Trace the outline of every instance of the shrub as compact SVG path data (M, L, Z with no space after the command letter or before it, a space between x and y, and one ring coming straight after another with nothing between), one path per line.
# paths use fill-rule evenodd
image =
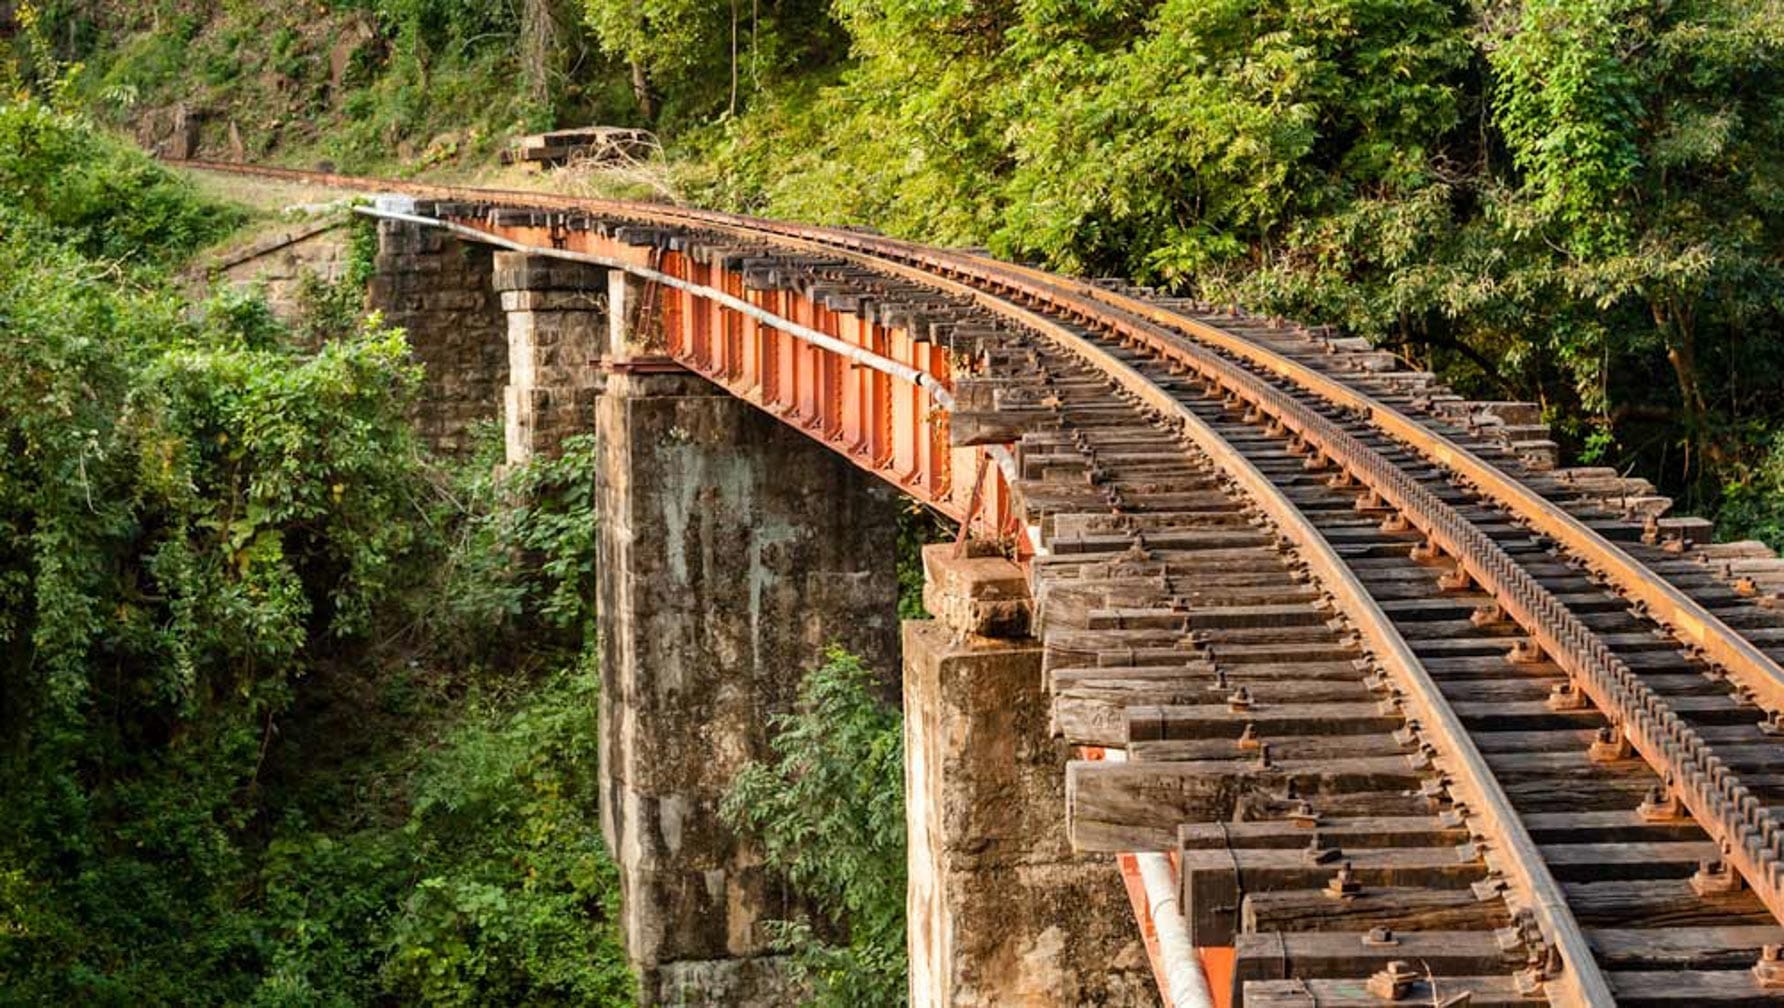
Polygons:
M175 293L160 266L178 258L219 215L151 164L123 157L79 120L22 99L0 108L0 127L31 142L0 153L0 180L32 200L0 204L0 747L0 1002L104 1005L628 1004L631 984L614 931L614 875L599 841L592 711L596 678L585 635L594 558L590 447L506 475L445 475L417 441L407 416L418 378L402 334L356 317L348 289L312 313L310 338L299 338L256 297L230 293L193 305ZM454 638L428 639L426 617L444 591L465 587ZM139 222L112 199L137 200L153 217ZM501 619L479 626L491 598L501 599ZM94 258L126 248L131 266ZM131 170L96 182L117 161Z
M902 728L899 713L878 698L873 673L859 658L833 647L821 665L806 675L795 712L772 719L774 759L744 768L721 805L727 820L762 844L766 863L818 906L831 920L778 922L777 944L792 955L796 978L811 984L815 1005L830 1008L903 1005L906 994L905 903L906 865ZM826 924L839 925L848 937L842 942L828 940Z
M57 110L39 101L12 96L0 101L0 201L15 208L14 227L33 226L48 240L67 244L86 257L115 261L130 267L166 267L238 227L244 218L239 210L201 200L191 186L134 149L101 134L80 114Z

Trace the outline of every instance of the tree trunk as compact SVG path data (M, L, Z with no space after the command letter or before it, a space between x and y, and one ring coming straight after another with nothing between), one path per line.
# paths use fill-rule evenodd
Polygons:
M522 70L527 82L528 96L535 104L545 107L553 106L558 84L570 63L568 55L576 30L575 10L564 0L524 0L521 22Z
M737 0L731 0L730 47L730 90L728 112L730 116L735 116L737 112L738 88L738 63L739 45L738 41L739 21L738 4Z
M1675 373L1685 420L1686 446L1685 478L1690 480L1693 457L1698 453L1711 462L1719 461L1721 453L1712 440L1708 429L1709 409L1702 388L1696 356L1693 322L1689 311L1663 299L1652 304L1653 315L1662 332L1667 352L1667 358Z
M654 124L656 111L650 88L649 80L642 62L634 57L630 62L632 87L641 113L646 121Z

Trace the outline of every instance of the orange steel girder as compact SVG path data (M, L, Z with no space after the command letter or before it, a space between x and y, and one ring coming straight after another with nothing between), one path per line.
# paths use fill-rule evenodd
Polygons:
M687 291L647 283L654 305L624 306L636 319L641 311L660 320L665 356L814 439L908 495L957 521L969 520L975 536L1009 542L1022 558L1032 553L1005 472L994 462L989 465L974 508L973 477L988 446L950 446L948 415L921 387L760 322L713 299ZM740 273L693 260L678 252L626 244L588 230L554 231L547 226L493 225L481 217L453 222L528 247L578 252L638 265L739 298L772 314L934 377L945 388L953 388L948 349L902 327L888 326L829 309L794 290L747 290Z

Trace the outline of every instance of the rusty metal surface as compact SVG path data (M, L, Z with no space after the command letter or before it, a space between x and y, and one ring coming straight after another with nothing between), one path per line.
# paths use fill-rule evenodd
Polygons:
M1562 509L1533 492L1518 479L1398 409L1359 392L1321 372L1213 327L1111 292L1020 267L1011 267L1038 281L1063 287L1074 295L1129 312L1264 369L1340 407L1357 410L1392 437L1463 477L1525 517L1532 525L1593 565L1674 631L1687 644L1701 649L1762 699L1770 710L1784 709L1784 668L1703 606L1643 568L1624 551Z
M1784 840L1775 818L1718 736L1708 736L1561 597L1480 525L1340 421L1351 417L1425 458L1593 571L1738 685L1737 700L1784 708L1784 675L1769 656L1702 603L1481 453L1368 392L1244 337L1102 287L978 257L852 232L654 205L438 186L228 165L193 166L448 201L438 215L465 236L623 269L664 282L665 355L776 415L928 503L1006 542L1041 575L1064 542L1023 491L1034 482L1022 443L953 444L947 420L956 393L981 364L909 324L827 305L817 286L851 283L856 294L928 289L956 306L1059 348L1109 385L1105 395L1195 459L1218 468L1231 492L1252 502L1270 529L1322 587L1360 642L1368 664L1392 680L1390 709L1455 794L1454 809L1510 885L1509 900L1531 912L1547 959L1531 962L1513 997L1541 996L1558 1005L1607 1004L1640 978L1606 976L1543 853L1462 720L1352 565L1278 485L1191 408L1174 375L1229 405L1276 442L1363 496L1396 534L1417 534L1414 557L1443 574L1431 591L1480 591L1498 606L1491 614L1526 635L1509 659L1558 665L1585 708L1603 713L1616 737L1593 744L1615 763L1628 747L1683 808L1776 920L1784 920ZM812 261L789 269L804 278L750 291L742 271L690 253L694 245L760 241ZM1131 513L1126 495L1157 492L1145 477L1122 478L1079 431L1074 435L1086 477L1117 516ZM1154 565L1140 525L1126 523L1134 569L1161 568L1159 612L1176 612L1167 565ZM696 239L625 238L617 227L571 227L571 214L660 226ZM1391 993L1409 985L1390 964L1369 983ZM1050 389L1059 368L1030 353L1028 364ZM1776 976L1761 960L1751 981L1769 991ZM1741 995L1718 973L1704 989ZM1017 346L1001 335L961 343ZM535 211L497 218L490 206ZM1705 867L1711 895L1722 876ZM1259 771L1274 771L1265 745Z

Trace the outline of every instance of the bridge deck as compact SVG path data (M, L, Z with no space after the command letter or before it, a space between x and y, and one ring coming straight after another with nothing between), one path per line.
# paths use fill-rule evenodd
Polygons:
M1784 838L1775 809L1784 792L1781 564L1762 550L1710 544L1702 522L1663 518L1668 501L1609 470L1553 470L1555 447L1531 404L1466 402L1425 374L1330 332L861 234L654 206L335 179L342 184L410 192L417 216L487 240L609 265L661 282L662 355L749 400L993 541L1027 569L1056 731L1083 755L1066 767L1070 834L1078 849L1167 858L1176 892L1134 886L1142 903L1176 896L1190 943L1232 950L1216 999L1255 1006L1441 1003L1467 993L1471 1004L1743 1004L1784 1001ZM1161 983L1182 951L1163 934L1152 944Z

